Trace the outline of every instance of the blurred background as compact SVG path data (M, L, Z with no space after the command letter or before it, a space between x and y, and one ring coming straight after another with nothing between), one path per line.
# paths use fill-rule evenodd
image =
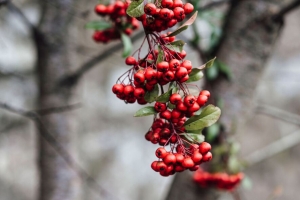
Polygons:
M133 114L142 106L135 104L126 105L112 94L111 89L117 78L128 69L122 57L122 48L112 53L96 65L84 75L74 93L74 103L80 103L79 108L69 111L76 118L73 122L77 127L76 131L71 133L74 143L74 150L73 155L78 163L107 191L107 195L101 197L82 180L78 180L83 188L78 198L87 200L98 199L111 199L111 196L124 200L163 200L167 195L174 177L162 177L150 168L152 161L156 159L154 153L157 147L144 139L144 135L152 123L152 117L134 118ZM300 181L300 152L299 138L300 112L300 37L300 9L296 9L284 16L284 24L276 43L272 48L270 56L259 79L252 102L254 106L242 129L235 133L235 137L240 144L241 149L239 157L244 160L253 162L244 171L249 181L246 187L239 187L240 196L242 200L259 199L280 199L291 200L297 198ZM3 5L0 10L0 102L9 104L14 107L29 110L37 110L38 87L37 74L35 69L36 61L36 49L29 29L20 16ZM39 192L38 139L35 125L31 120L0 108L0 200L32 200L37 198ZM75 69L79 67L95 56L99 55L121 42L117 41L106 44L96 44L92 39L93 31L84 29L84 25L91 20L100 20L93 11L96 1L78 1L74 7L76 14L72 15L74 21L70 29L72 60ZM216 34L222 34L222 27L219 21L223 19L228 6L220 5L209 10L212 14L207 12L207 16L201 15L197 21L197 27L201 35L200 46L205 49L210 45ZM31 24L37 25L42 14L38 1L26 0L18 0L13 2L24 14ZM199 53L189 45L185 49L188 53L188 59L192 60L194 66L199 66L204 63L199 57ZM185 39L192 39L193 32L191 28L181 37ZM144 38L139 38L133 44L136 50ZM231 195L225 194L222 199L232 199ZM212 1L201 1L201 5L205 6Z

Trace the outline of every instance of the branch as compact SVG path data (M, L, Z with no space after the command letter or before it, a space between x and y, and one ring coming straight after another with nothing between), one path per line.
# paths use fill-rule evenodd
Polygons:
M94 67L99 63L103 61L110 56L111 56L111 54L117 51L123 47L123 45L122 43L118 43L105 51L99 55L87 61L78 69L73 73L62 78L63 79L59 82L59 86L71 86L75 85L86 72L90 70ZM136 41L144 36L144 32L142 31L133 36L132 38L132 42L136 42Z
M264 114L270 116L274 118L280 119L280 120L295 124L300 126L300 115L293 114L283 110L266 105L258 105L256 108L256 112L259 113Z
M105 200L109 196L114 196L111 194L98 184L96 180L85 170L79 165L65 149L52 135L44 125L40 116L37 112L33 111L27 111L22 109L16 108L5 103L0 102L0 108L33 120L37 125L37 127L41 130L40 132L42 136L57 152L65 161L78 175L81 179L85 180L90 187L97 193L101 196L105 196Z
M299 6L300 6L300 0L296 0L292 2L291 3L284 7L276 14L272 17L273 19L273 20L277 21L281 21L285 15L289 13L291 11L295 9Z
M263 148L253 152L253 153L248 156L246 156L246 159L245 159L249 166L255 165L256 164L275 155L296 145L300 143L300 131L298 130L291 133L268 145Z

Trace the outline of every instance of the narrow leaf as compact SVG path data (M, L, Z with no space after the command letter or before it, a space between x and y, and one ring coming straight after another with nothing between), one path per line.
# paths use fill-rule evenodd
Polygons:
M214 62L216 59L216 57L214 57L214 58L210 60L206 63L203 65L197 68L201 70L202 70L206 68L211 68L209 67L213 66Z
M198 11L197 11L191 16L192 17L188 20L174 31L172 33L168 34L168 37L174 36L187 29L188 27L189 26L194 23L195 19L196 21Z
M146 92L145 97L144 97L147 102L150 103L154 102L156 99L159 93L159 89L158 84L156 84L153 90L149 92L150 91Z
M185 42L181 40L177 40L179 41L175 41L169 44L165 45L168 49L173 50L171 51L180 52L178 53L182 52L184 44L185 44Z
M112 27L113 26L109 23L104 21L94 21L87 23L85 26L86 29L91 29L101 31L99 30L104 30Z
M170 90L158 97L156 99L157 102L165 103L168 102L170 97L172 93L172 89Z
M139 0L137 1L132 1L127 9L126 13L130 16L133 17L139 17L144 14L144 0Z
M199 81L202 77L203 79L204 74L203 73L200 69L197 68L193 68L190 74L189 75L189 79L185 82L188 83L193 82L195 81Z
M215 123L219 118L221 114L221 110L213 105L207 105L202 111L200 115L196 115L191 117L190 119L185 122L184 126L186 130L195 130L202 129L206 127L208 127Z
M137 111L134 115L134 117L139 117L151 115L155 114L156 112L153 106L149 106L142 108Z
M163 61L164 59L164 52L160 47L159 45L158 50L158 54L157 58L156 63L157 64Z
M123 43L123 45L124 47L122 56L125 57L129 56L132 50L132 44L131 40L126 34L122 33L121 35L121 39Z

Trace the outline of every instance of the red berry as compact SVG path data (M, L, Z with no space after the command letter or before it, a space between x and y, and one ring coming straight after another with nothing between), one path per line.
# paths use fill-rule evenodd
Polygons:
M188 112L192 113L197 111L201 108L200 107L199 105L196 101L192 106L188 108Z
M117 94L122 94L124 90L124 86L121 84L115 84L112 88L113 93L119 95Z
M153 133L152 131L148 131L145 135L145 139L148 141L150 141Z
M204 155L203 156L202 161L205 162L207 162L211 160L212 158L212 153L210 152L208 152Z
M151 3L147 3L144 8L144 12L149 15L155 15L156 14L156 10L157 8L155 4Z
M187 70L191 70L192 68L192 64L190 60L184 60L181 65L181 67L183 67L187 69Z
M128 65L136 65L137 63L136 59L134 57L130 56L126 58L125 63Z
M173 0L173 5L174 9L176 7L183 7L183 2L180 0Z
M134 95L134 90L135 90L133 86L130 85L126 85L124 88L124 95L128 97L133 97Z
M162 0L161 2L161 6L164 8L172 8L173 6L173 0Z
M180 111L184 112L188 110L187 106L184 106L186 105L182 102L181 102L176 105L176 109L178 109Z
M183 8L181 7L175 7L173 11L174 11L174 18L178 20L178 21L182 21L185 17L185 12Z
M182 153L186 150L185 149L184 145L180 144L178 146L177 144L176 151L178 153Z
M182 166L186 168L191 168L195 166L193 165L195 165L193 161L190 157L186 157L182 163Z
M157 163L157 167L158 171L162 172L165 171L166 171L167 167L167 165L163 162L162 161L158 161Z
M154 106L155 110L158 112L162 112L168 109L167 108L167 107L165 103L156 102Z
M180 64L179 60L175 59L171 59L173 60L170 60L169 64L170 70L175 71L177 71L179 69L180 65Z
M199 146L199 152L203 155L210 151L211 149L211 145L210 144L206 142L202 142Z
M210 92L207 90L202 90L199 95L203 95L208 97L209 99L210 96Z
M140 99L144 98L145 94L145 90L142 88L136 88L134 91L134 96L138 99Z
M150 81L156 79L157 75L157 73L153 68L149 67L148 67L145 72L145 77L147 81Z
M159 161L154 161L153 163L152 161L151 167L154 171L159 172L159 170L157 166L158 162Z
M172 104L176 105L180 103L181 101L181 96L178 94L176 93L171 95L169 100Z
M201 161L203 156L202 155L202 154L196 151L196 152L193 153L191 157L194 163L199 164L200 164L200 160Z
M168 110L166 110L160 113L160 117L165 119L170 120L171 118L171 112Z
M166 8L162 8L159 13L160 18L166 20L171 20L171 16L172 14L170 9ZM174 13L173 14L174 16Z
M173 81L175 77L175 75L172 71L168 71L166 72L165 72L163 76L163 80L169 82Z
M139 83L144 83L145 79L145 76L143 72L144 71L140 71L134 74L134 80Z
M180 153L176 153L174 154L176 158L176 162L177 164L181 164L184 160L184 156Z
M190 14L192 11L193 13L194 7L191 3L186 3L184 6L184 10L185 14Z
M155 153L158 158L163 158L168 155L168 153L163 147L159 147L156 151Z
M175 164L176 162L176 156L173 154L169 154L167 155L163 158L163 162L168 165L171 164Z
M186 68L182 67L181 66L178 70L177 72L176 70L175 77L179 80L183 78L187 75L188 75L187 70Z
M199 97L197 99L197 103L201 106L205 105L206 101L207 103L208 97L204 95L199 95Z
M162 72L166 72L169 68L169 63L165 61L163 61L159 63L156 65L158 71Z
M188 107L189 107L193 106L196 101L196 98L192 95L187 95L184 99L184 104Z
M106 6L102 4L99 4L95 6L95 12L100 15L106 15L107 14L107 10Z
M178 81L181 83L185 82L189 79L189 75L187 75Z

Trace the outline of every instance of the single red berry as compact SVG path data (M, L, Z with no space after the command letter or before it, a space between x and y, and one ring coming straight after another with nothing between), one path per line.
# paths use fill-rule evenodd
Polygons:
M189 107L193 106L196 101L196 100L195 96L191 95L187 95L184 99L184 101L183 101L186 106Z
M182 0L173 0L173 8L178 7L183 7L183 3Z
M209 99L210 96L210 92L207 90L202 90L199 95L203 95L208 97Z
M178 21L182 21L185 17L185 13L183 8L181 7L176 7L173 9L174 13L174 18L178 20Z
M155 4L151 3L147 3L144 8L144 12L148 15L155 15L156 14L156 10L157 8Z
M185 170L185 168L179 165L176 165L174 169L176 172L181 172Z
M170 60L169 65L170 68L169 69L173 71L177 71L179 69L180 65L180 64L179 60L175 59L171 59L173 60Z
M186 68L182 67L181 67L176 71L175 76L178 80L179 80L183 78L187 75L188 75L187 70Z
M170 139L170 143L174 144L177 143L178 139L177 135L172 135Z
M165 61L163 61L159 63L156 65L158 71L162 72L166 72L169 68L169 63Z
M132 96L128 96L126 99L127 103L128 103L132 104L136 102L136 97Z
M177 20L173 18L174 19L169 20L167 23L167 27L170 28L176 25L177 24ZM169 39L169 42L175 41L171 39L172 40Z
M180 164L181 166L181 164L184 160L184 156L180 153L174 153L174 154L176 158L176 164Z
M120 1L116 1L114 5L115 10L118 10L124 8L125 6L124 2Z
M173 72L169 70L170 71L165 72L163 76L163 80L169 82L173 81L175 77L175 76L174 72Z
M182 115L181 111L177 110L178 109L173 109L171 113L171 118L173 119L177 119L181 117Z
M112 89L113 93L119 95L117 94L122 94L124 90L124 85L120 84L117 84L113 85Z
M110 15L113 13L114 9L114 5L108 5L106 8L106 12L109 16Z
M130 85L126 85L124 88L124 95L128 97L133 97L134 96L134 92L135 88L134 87Z
M191 144L189 147L189 148L192 153L199 150L199 145L197 144Z
M183 8L184 8L185 15L186 14L190 14L192 11L193 13L194 7L191 3L186 3Z
M160 147L156 150L155 155L159 158L163 158L168 155L168 152L162 147Z
M167 167L168 166L164 163L165 162L159 161L157 163L157 169L161 172L166 171Z
M128 65L136 65L137 63L136 59L134 57L130 56L126 58L125 63Z
M176 93L171 95L169 100L170 102L171 103L175 105L179 104L181 101L181 96L178 94Z
M177 163L176 162L176 156L173 154L169 154L167 155L163 158L163 162L168 165L173 164Z
M181 60L185 58L187 54L185 50L180 51L182 52L177 53L174 55L177 59Z
M186 168L191 168L195 166L193 165L195 165L193 161L190 157L186 157L182 163L182 166Z
M154 171L159 172L159 170L157 166L158 162L159 161L154 161L153 163L152 161L151 167Z
M202 161L205 162L207 162L211 160L212 158L212 153L210 152L208 152L204 155L203 156Z
M145 77L147 81L150 81L156 79L157 75L157 74L156 70L152 69L154 68L148 67L145 72Z
M173 0L162 0L161 2L161 6L164 8L172 8L173 6Z
M160 18L166 20L171 20L171 14L172 16L171 11L171 10L167 8L162 8L159 13ZM174 16L174 13L173 14Z
M174 165L168 165L167 168L166 173L170 175L173 174L174 167L172 166Z
M155 110L158 112L162 112L168 109L167 108L167 107L165 103L156 102L154 106Z
M148 131L145 135L145 139L148 141L151 141L152 136L153 132L152 131Z
M166 110L160 113L160 117L165 119L170 120L171 118L171 112L168 110Z
M181 67L183 67L187 69L187 70L191 70L192 68L192 64L190 60L185 60L181 63Z
M189 75L187 75L178 81L181 83L185 82L189 79Z
M144 83L145 79L145 76L143 72L144 71L140 71L134 74L134 80L139 83Z
M184 106L186 105L182 102L181 102L176 105L176 109L182 112L184 112L188 110L187 106Z
M199 152L203 155L207 153L211 150L211 145L210 144L206 142L202 142L199 146Z
M160 138L158 133L153 133L151 140L151 141L153 144L157 144Z
M97 14L102 15L102 16L107 14L107 10L106 6L102 4L99 4L95 6L95 9L94 9Z
M140 99L144 98L145 94L145 90L142 88L135 88L134 92L134 96L138 99Z
M207 103L208 97L204 95L199 95L197 99L197 103L201 106L205 105L206 101Z
M159 133L160 136L162 137L169 138L171 134L171 132L169 128L163 128Z
M192 113L197 111L201 108L200 107L199 105L196 101L193 105L188 108L188 112Z
M200 164L201 161L203 156L202 155L202 154L196 151L196 152L193 153L191 157L194 163L199 164Z
M176 152L178 153L182 153L186 150L185 149L184 145L180 144L179 143L176 147Z

